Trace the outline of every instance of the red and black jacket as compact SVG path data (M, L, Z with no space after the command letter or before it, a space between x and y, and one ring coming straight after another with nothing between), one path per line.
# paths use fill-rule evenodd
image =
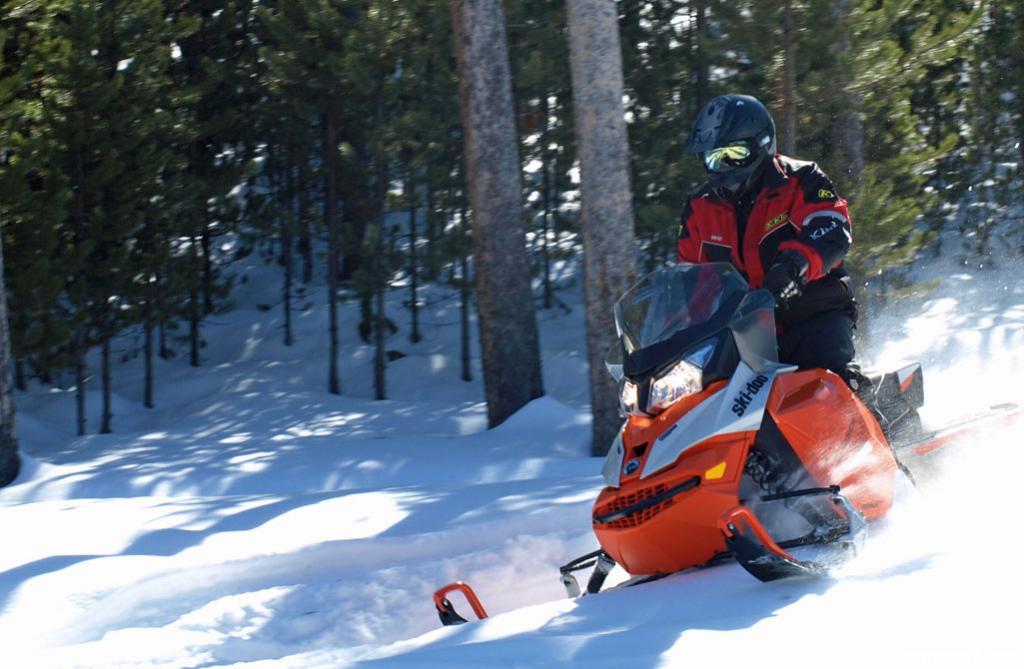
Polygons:
M838 195L830 179L812 162L798 161L777 153L760 180L760 185L738 202L722 199L706 184L690 196L684 208L679 230L678 255L680 263L730 262L745 275L752 288L762 288L765 274L781 251L793 248L809 262L803 294L789 301L787 308L777 310L777 318L781 326L797 324L821 313L842 312L855 319L856 311L842 262L851 244L851 229L846 201Z

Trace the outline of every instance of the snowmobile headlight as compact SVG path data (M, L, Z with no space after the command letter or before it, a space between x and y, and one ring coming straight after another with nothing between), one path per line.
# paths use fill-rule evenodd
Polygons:
M651 386L647 409L648 413L654 414L663 410L683 397L697 393L703 390L703 367L707 365L714 351L715 345L712 341L692 352L674 366L665 374L654 381Z
M628 414L641 415L638 405L638 389L636 384L627 380L622 383L620 394L620 409L623 413Z
M651 386L647 409L649 413L659 412L684 397L699 392L703 389L703 374L701 369L688 361L681 360L665 374L653 382Z

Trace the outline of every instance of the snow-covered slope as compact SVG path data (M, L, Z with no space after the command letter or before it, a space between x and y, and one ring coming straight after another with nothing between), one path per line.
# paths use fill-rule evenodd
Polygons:
M279 313L258 308L275 302L276 270L253 266L236 298L240 307L208 325L204 367L197 370L177 361L159 363L158 410L142 410L140 361L125 362L117 371L116 434L74 438L71 393L38 387L19 397L19 430L28 465L16 484L0 492L0 653L4 666L259 667L690 666L1024 666L1024 653L1015 635L1024 593L1016 494L1023 463L1019 434L999 434L960 450L921 495L909 495L886 527L876 528L868 550L833 578L762 585L731 564L570 602L557 579L557 565L597 547L588 526L591 501L600 487L600 461L589 457L581 309L541 315L547 397L534 402L496 430L486 431L481 386L458 380L457 302L441 288L430 289L424 341L413 346L396 337L388 346L409 354L389 367L389 401L372 402L372 350L355 341L355 309L344 309L343 397L326 394L323 297L319 289L306 300L311 306L299 315L296 347L281 346ZM1024 289L1009 282L993 302L994 276L952 275L932 300L874 323L875 361L888 365L908 357L925 360L930 419L935 423L984 404L1022 399L1017 383L1024 347ZM473 584L491 615L487 621L441 630L430 597L435 588L458 577ZM398 307L405 294L395 289L392 315L404 326ZM569 288L563 300L578 305L578 293Z

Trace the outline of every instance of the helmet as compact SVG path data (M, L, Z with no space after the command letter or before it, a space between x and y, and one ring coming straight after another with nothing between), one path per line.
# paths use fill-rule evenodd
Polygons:
M776 153L776 131L773 119L763 104L752 96L732 94L715 97L701 109L694 123L687 152L701 155L711 186L717 190L734 195L746 189L760 172L763 166Z

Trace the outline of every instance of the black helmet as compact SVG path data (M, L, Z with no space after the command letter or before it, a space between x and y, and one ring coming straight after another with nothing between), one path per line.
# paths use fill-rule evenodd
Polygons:
M773 119L763 104L752 96L732 94L717 97L708 102L698 114L691 133L688 153L701 154L711 187L732 194L744 190L776 151L776 131Z

